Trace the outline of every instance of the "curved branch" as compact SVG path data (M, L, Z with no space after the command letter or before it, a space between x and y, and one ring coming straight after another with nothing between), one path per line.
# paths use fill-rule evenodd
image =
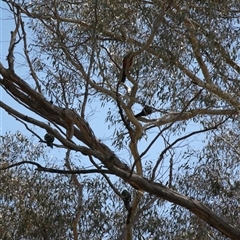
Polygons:
M190 120L190 119L199 115L217 115L226 116L235 114L239 114L238 113L236 109L219 109L221 110L215 109L210 110L208 109L195 109L185 112L183 112L180 116L180 112L171 112L164 114L164 116L158 119L153 119L147 123L143 126L143 130L145 131L151 128L164 125L168 123L177 122L179 121Z
M28 67L29 65L31 75L36 84L36 87L39 93L41 94L41 87L39 83L38 78L33 68L33 66L28 53L27 40L27 35L25 31L24 23L19 15L20 20L19 20L20 22L23 35L24 52L26 59L28 63Z
M29 161L22 161L17 163L9 165L5 167L0 168L0 171L5 170L18 166L25 164L29 164L34 165L37 167L35 170L40 171L53 173L66 174L87 174L98 173L103 174L101 173L108 174L114 174L108 170L98 169L79 170L63 170L51 168L44 167L40 164L35 162Z
M14 14L15 22L15 24L16 26L14 31L11 31L11 38L8 50L7 60L8 60L9 69L13 72L14 72L14 49L17 43L20 42L21 38L20 37L18 41L16 41L16 37L18 33L20 26L20 12L18 7L17 9L17 13ZM14 11L14 9L11 10Z

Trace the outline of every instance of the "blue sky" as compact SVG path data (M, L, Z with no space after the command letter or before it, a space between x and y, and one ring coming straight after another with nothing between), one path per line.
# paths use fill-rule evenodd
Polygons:
M0 20L0 54L1 62L6 63L6 58L10 33L11 30L13 26L12 21L8 19L9 14L3 9L5 6L5 2L4 4L1 0ZM8 115L4 110L0 109L0 120L1 134L3 134L7 131L11 130L11 125L14 129L15 127L13 118ZM2 88L0 91L0 97L2 101L10 101L12 106L13 101L6 94Z
M8 8L6 4L5 3L1 1L0 20L0 55L1 61L4 65L4 67L5 67L9 66L7 64L6 57L8 53L9 42L10 38L10 33L14 28L14 22L12 18L11 20L11 16L7 9ZM14 133L18 130L25 132L27 132L24 126L18 122L11 116L4 111L6 110L1 109L0 112L0 118L1 134L5 134L3 133L10 131ZM23 110L24 108L10 97L5 91L1 88L0 92L2 101L5 102L10 105L10 106L19 110ZM18 68L17 70L20 75L24 75L24 73L25 69L22 69ZM16 62L22 61L19 59L22 58L20 54L16 54L17 60L16 58ZM16 49L17 53L21 51L18 46Z

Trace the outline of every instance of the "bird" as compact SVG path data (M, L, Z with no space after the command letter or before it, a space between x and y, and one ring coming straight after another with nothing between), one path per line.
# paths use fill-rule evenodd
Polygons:
M130 209L131 195L126 189L124 189L121 194L122 196L122 198L124 202L124 204L127 210L129 210Z
M126 79L126 71L128 71L132 69L133 65L133 58L132 53L134 52L129 51L131 52L129 52L124 56L122 64L122 69L121 82L124 83Z
M151 115L149 114L153 113L153 108L149 106L144 106L144 107L141 112L135 115L134 114L135 118L138 118L144 116Z
M48 133L46 133L44 137L45 141L46 141L47 145L48 146L52 148L53 148L54 136L52 134Z

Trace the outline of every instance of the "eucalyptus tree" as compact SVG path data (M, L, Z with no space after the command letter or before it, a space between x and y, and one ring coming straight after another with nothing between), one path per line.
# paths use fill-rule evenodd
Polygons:
M220 239L226 236L235 239L240 239L239 218L236 207L239 200L239 165L238 134L240 101L239 96L239 25L240 1L100 1L94 0L90 1L20 1L5 0L15 24L10 37L6 64L0 63L1 86L17 102L34 114L26 114L16 109L7 102L1 101L0 106L28 129L40 142L48 144L45 139L30 128L34 125L43 129L56 140L50 145L65 152L64 165L67 170L49 168L34 162L39 171L55 172L72 175L76 188L81 190L83 186L78 175L85 173L71 159L71 153L75 152L84 156L85 163L94 166L86 173L101 174L111 189L108 201L113 201L111 194L121 199L123 204L126 199L121 193L124 186L114 184L116 178L124 182L125 186L132 194L130 206L126 208L126 218L122 225L112 236L124 239L155 237L159 238L194 239L214 237ZM159 223L156 231L149 233L147 229L152 229L145 213L160 200L160 210L164 199L165 218L173 217L169 225L161 225L162 215L158 210L153 222ZM78 239L81 227L79 223L81 214L80 206L72 221L74 239ZM19 64L16 53L20 51L25 60ZM137 228L142 216L145 216L145 227ZM3 169L14 168L14 164L7 164ZM24 75L20 70L19 65L25 69Z

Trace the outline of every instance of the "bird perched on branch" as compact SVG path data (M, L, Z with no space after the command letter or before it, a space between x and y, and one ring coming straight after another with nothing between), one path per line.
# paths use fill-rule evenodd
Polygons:
M135 118L138 118L144 116L151 115L149 114L153 113L153 108L149 106L144 106L144 107L141 112L135 115L134 114Z
M52 148L53 148L54 136L52 134L48 133L46 133L44 137L45 141L46 141L47 145L48 146Z
M123 190L121 194L122 196L122 198L124 202L124 204L127 210L129 210L130 209L131 195L127 190Z
M128 52L124 57L123 59L122 68L121 82L124 83L126 79L126 71L128 71L132 69L133 65L133 52Z

